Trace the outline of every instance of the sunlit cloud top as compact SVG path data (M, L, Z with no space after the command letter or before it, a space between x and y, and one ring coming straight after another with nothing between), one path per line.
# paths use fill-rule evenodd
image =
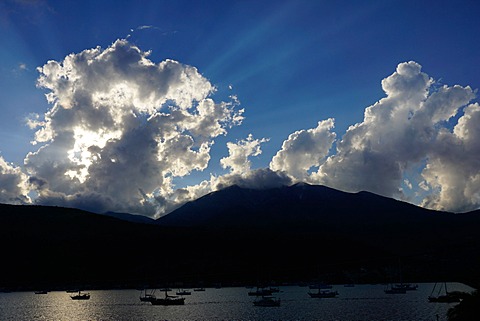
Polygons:
M95 194L95 208L103 201L102 209L142 212L149 209L155 213L163 211L161 198L172 191L172 177L189 175L192 171L205 169L210 159L209 151L215 137L226 134L229 127L242 123L242 110L236 110L237 101L216 102L210 98L215 88L193 67L171 60L165 60L157 64L148 59L148 54L125 40L117 40L108 49L96 48L69 55L62 62L50 61L39 69L38 86L49 90L45 97L52 106L43 117L35 117L28 123L38 126L34 142L42 145L38 151L29 154L25 161L27 171L37 181L45 182L37 188L39 195L36 202L47 204L61 202L66 204L80 202L85 207L91 197Z

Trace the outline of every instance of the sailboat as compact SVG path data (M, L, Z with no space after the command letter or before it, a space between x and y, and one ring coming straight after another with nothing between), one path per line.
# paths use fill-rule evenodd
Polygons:
M154 294L155 290L154 290L149 293L147 293L147 289L144 289L144 294L140 296L140 301L145 302L151 302L152 300L156 298Z
M184 305L185 298L181 297L168 295L168 292L166 288L165 291L165 297L163 298L155 298L150 301L152 305L161 305L165 306L174 305Z
M78 292L78 294L72 295L71 298L73 300L89 300L90 298L90 294L88 293L81 293L80 289Z
M437 294L438 295L434 296L434 293L437 288L437 283L435 283L435 284L429 297L428 296L428 301L430 302L443 303L451 303L460 302L464 294L461 292L456 291L452 292L448 292L446 282L442 282L438 287ZM445 293L444 295L440 295L441 292L443 288L445 289Z
M404 287L400 287L394 286L390 284L389 285L388 284L384 290L384 292L387 294L406 294L407 289Z
M400 283L396 284L389 284L383 291L387 294L406 294L407 291L413 291L417 289L419 285L415 285L408 283L403 283L402 278L402 272L401 263L399 259L399 269Z

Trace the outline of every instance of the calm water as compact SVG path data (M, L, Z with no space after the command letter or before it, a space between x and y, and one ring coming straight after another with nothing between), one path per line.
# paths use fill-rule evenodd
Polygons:
M438 314L440 320L446 320L446 312L453 304L429 303L427 299L433 289L433 284L419 284L418 290L396 295L385 295L383 285L356 285L355 287L333 286L340 294L338 298L330 299L313 299L308 296L308 287L288 286L280 287L281 293L276 294L282 301L280 307L255 307L252 302L255 298L247 296L248 288L225 288L217 289L207 288L205 292L192 292L192 296L186 296L185 306L153 306L149 303L142 303L139 299L141 292L136 290L90 291L91 297L89 301L74 301L70 299L70 294L65 292L53 292L43 295L26 292L0 293L0 320L161 320L342 320L351 321L370 320L397 321L428 320L435 321ZM473 291L470 287L457 283L449 283L449 290Z

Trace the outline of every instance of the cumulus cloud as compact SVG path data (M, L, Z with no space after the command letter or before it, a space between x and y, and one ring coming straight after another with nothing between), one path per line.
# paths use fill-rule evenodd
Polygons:
M318 122L318 126L312 129L296 131L292 134L284 141L281 149L273 158L270 164L270 168L275 171L283 171L288 173L298 181L305 181L309 175L309 171L312 167L316 167L320 165L322 160L327 156L337 135L332 130L334 127L334 119L327 120Z
M43 117L32 115L28 125L37 129L34 142L42 146L36 151L27 155L25 162L26 169L35 180L43 182L37 202L47 204L54 202L88 209L125 211L152 215L163 210L165 196L173 192L172 180L206 168L210 159L210 149L215 137L226 134L229 127L242 123L242 110L236 110L239 101L215 102L211 97L215 90L214 86L193 67L171 60L154 63L148 57L150 52L145 52L125 40L118 40L105 50L99 47L68 55L62 62L50 61L39 69L38 86L48 90L46 97L52 107Z
M291 178L284 172L280 170L276 171L266 168L256 169L252 170L251 165L250 158L261 154L261 144L270 141L266 138L256 139L250 134L245 140L241 140L236 143L229 142L227 145L229 152L229 156L221 159L220 162L223 168L230 168L230 173L218 177L212 176L209 183L212 190L219 190L229 186L236 185L246 188L261 189L273 188L292 184Z
M69 206L98 212L119 211L158 216L208 193L233 185L258 189L278 187L300 181L324 185L350 192L366 190L383 195L412 201L429 208L461 212L480 207L480 104L472 102L477 93L469 87L440 85L422 71L419 64L412 61L399 64L395 72L381 81L386 96L365 109L363 121L353 125L338 140L334 128L334 119L320 120L315 128L300 130L289 135L272 159L268 168L252 169L251 158L262 154L261 145L269 139L254 139L251 134L245 139L227 143L228 155L220 160L220 165L230 172L222 176L213 175L198 184L175 189L174 178L205 170L211 160L210 151L216 137L227 134L229 129L242 123L243 118L238 99L233 94L227 102L214 100L215 87L193 67L171 60L154 63L148 54L126 40L118 40L105 50L99 47L68 55L63 61L50 61L39 69L38 86L47 90L46 98L52 107L43 115L31 114L26 124L36 131L33 142L39 149L26 155L24 171L0 158L0 202L19 204L29 202L30 188L37 196L35 202L39 204Z
M251 169L251 165L250 158L261 154L261 144L267 142L268 138L256 139L250 134L247 138L236 143L229 142L227 144L229 151L229 156L225 157L220 160L221 165L225 168L230 168L230 173L218 176L212 174L209 180L205 180L196 185L189 186L175 190L167 197L161 200L165 203L166 213L173 210L186 202L194 200L208 193L220 190L229 186L236 185L243 188L260 189L274 188L292 184L292 178L284 172L280 171L274 171L268 168Z
M438 135L435 148L431 152L427 165L422 172L422 176L427 184L438 192L428 196L423 202L423 206L439 209L451 209L461 212L476 209L480 206L480 160L478 156L480 152L480 105L476 103L466 107L463 116L460 117L453 131L441 130Z
M273 171L268 168L262 168L249 171L243 175L233 173L231 174L221 176L214 180L212 185L214 190L219 190L229 186L236 185L244 188L259 189L277 188L278 187L292 185L292 179L285 172L279 171Z
M167 213L177 208L187 202L192 201L211 192L220 190L230 186L236 185L243 188L256 189L262 189L277 188L283 186L288 186L292 184L292 179L287 173L279 171L274 171L268 168L259 168L240 173L232 173L234 172L219 176L211 175L210 180L205 180L196 185L189 186L177 189L171 193L168 197L161 200L165 204L166 212Z
M250 171L251 167L251 163L249 159L250 156L257 156L261 154L260 144L268 141L268 139L253 139L253 136L250 134L245 140L241 140L237 143L228 142L227 145L229 152L229 156L221 159L220 162L223 168L230 168L231 173L238 174L246 173Z
M29 203L30 199L28 195L29 189L28 177L24 174L20 168L13 165L5 161L3 157L0 156L0 203L18 204L22 204Z
M336 145L336 151L320 164L319 160L324 159L327 149L335 137L328 132L333 125L332 119L322 126L320 138L314 138L313 132L301 131L292 134L284 143L281 151L274 157L270 166L274 170L281 169L297 180L305 180L347 191L355 191L366 190L383 195L400 198L408 198L403 193L402 184L405 180L405 174L421 165L421 173L417 175L418 189L424 197L423 205L437 209L459 211L478 208L480 204L478 191L480 178L478 157L480 140L480 131L478 125L480 112L478 104L469 104L475 97L475 93L470 87L438 85L435 81L422 71L418 63L412 61L399 64L394 73L382 81L382 87L387 97L366 108L363 121L351 126ZM319 169L306 177L306 172L309 167L319 165ZM453 116L460 116L453 130L449 129L449 122L454 121Z

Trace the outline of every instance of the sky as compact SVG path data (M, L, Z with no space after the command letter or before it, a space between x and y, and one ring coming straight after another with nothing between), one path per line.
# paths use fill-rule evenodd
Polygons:
M463 213L480 208L480 107L478 103L480 43L478 39L480 4L475 1L317 1L313 0L279 1L137 1L1 0L0 9L0 203L68 206L96 212L116 211L159 217L191 200L233 184L250 188L269 188L301 182L324 185L348 192L368 191L433 209Z

